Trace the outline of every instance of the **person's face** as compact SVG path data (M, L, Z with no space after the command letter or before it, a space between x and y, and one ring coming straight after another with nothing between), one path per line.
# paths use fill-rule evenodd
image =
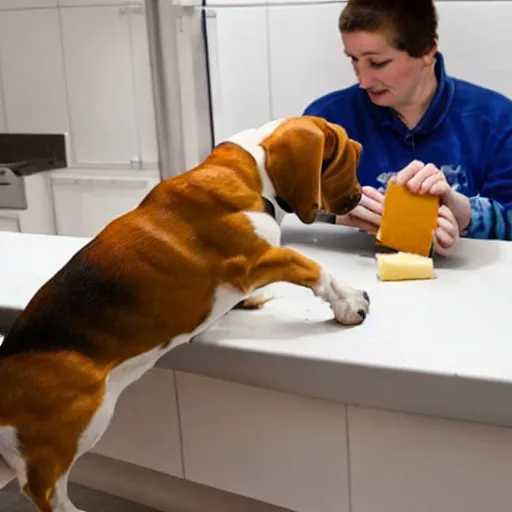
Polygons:
M372 102L380 106L398 108L413 104L421 97L422 87L431 72L437 48L435 47L422 57L416 58L410 56L404 51L396 49L390 42L390 38L386 32L372 32L356 31L358 32L342 33L342 39L346 55L351 59L360 87L366 90Z

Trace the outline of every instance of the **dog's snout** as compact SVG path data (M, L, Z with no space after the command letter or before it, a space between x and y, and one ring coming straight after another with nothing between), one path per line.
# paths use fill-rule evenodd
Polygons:
M341 211L337 212L340 216L341 215L348 213L355 208L360 201L362 196L362 192L358 192L360 193L352 195L346 197L341 203Z

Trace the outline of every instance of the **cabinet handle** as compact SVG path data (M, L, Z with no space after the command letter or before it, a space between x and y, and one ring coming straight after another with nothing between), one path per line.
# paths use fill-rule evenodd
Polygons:
M133 169L141 169L142 167L142 162L140 158L138 157L133 157L130 161L130 167Z

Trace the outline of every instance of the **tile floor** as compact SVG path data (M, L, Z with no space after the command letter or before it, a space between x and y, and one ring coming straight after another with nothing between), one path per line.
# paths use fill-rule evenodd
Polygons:
M75 506L88 512L157 512L156 510L95 490L75 484L70 484L69 489L69 494ZM16 482L12 482L0 492L0 512L35 512L35 507L24 497L19 494Z

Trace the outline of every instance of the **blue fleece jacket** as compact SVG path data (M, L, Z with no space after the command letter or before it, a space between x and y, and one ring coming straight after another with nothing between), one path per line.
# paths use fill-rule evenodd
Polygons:
M470 224L463 235L473 238L512 240L512 100L496 92L446 75L442 53L438 53L435 69L438 80L437 92L427 111L414 129L408 129L391 109L373 104L365 91L357 85L328 94L316 100L306 108L304 114L317 116L344 127L351 138L364 145L358 174L361 185L370 185L384 192L390 177L415 159L434 164L443 172L452 188L470 198L472 213Z

